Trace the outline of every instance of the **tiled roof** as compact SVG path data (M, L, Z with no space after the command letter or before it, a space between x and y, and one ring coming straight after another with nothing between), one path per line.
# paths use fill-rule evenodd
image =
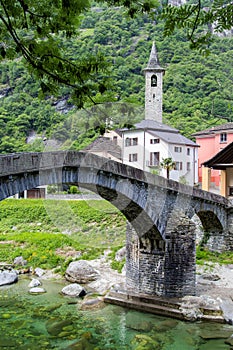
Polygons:
M156 47L154 41L153 43L149 59L147 66L144 70L155 70L157 69L162 70L160 69L164 70L161 67L159 63Z
M147 119L145 119L140 122L136 124L135 123L135 128L138 129L144 129L159 130L172 132L176 133L180 132L178 130L167 125L162 123L156 122L158 121Z
M214 127L197 132L191 135L193 136L209 135L213 134L217 132L225 131L229 130L233 130L233 122L229 122L224 124L218 125Z
M151 134L153 136L160 138L169 143L176 144L180 144L194 146L199 147L196 143L191 140L180 134L178 130L167 125L153 120L145 119L140 122L136 124L134 128L130 129L123 129L123 131L145 130Z
M151 135L159 138L163 140L168 143L177 144L195 147L199 147L196 143L189 139L179 133L168 132L164 131L154 131L148 130L148 131Z
M121 157L121 150L120 146L113 143L109 138L100 136L89 145L83 149L83 151L92 152L103 152L103 151L107 152L113 156L120 159Z

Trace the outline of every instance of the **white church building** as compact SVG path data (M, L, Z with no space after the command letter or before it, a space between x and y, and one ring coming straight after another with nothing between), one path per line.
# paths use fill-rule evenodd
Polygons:
M198 182L198 144L180 134L180 131L162 123L162 102L163 92L162 92L164 69L160 66L156 49L155 44L153 43L148 64L144 70L145 80L145 119L139 123L135 124L134 128L121 130L122 134L122 162L149 172L154 172L162 176L166 177L166 170L160 167L163 159L170 158L175 162L175 168L170 171L170 179L193 185Z

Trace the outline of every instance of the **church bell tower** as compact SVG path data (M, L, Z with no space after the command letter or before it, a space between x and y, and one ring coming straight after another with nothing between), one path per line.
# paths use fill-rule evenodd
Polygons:
M154 41L152 47L147 67L143 70L145 77L145 119L155 120L156 121L162 123L162 90L163 76L166 70L160 66L157 53L156 47Z

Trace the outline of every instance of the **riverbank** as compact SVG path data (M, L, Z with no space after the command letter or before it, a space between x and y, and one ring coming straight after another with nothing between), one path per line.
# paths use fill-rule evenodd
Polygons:
M16 256L22 256L27 262L25 269L40 267L48 271L53 271L62 276L71 261L80 259L88 260L99 273L99 278L86 287L103 296L113 285L125 283L125 275L117 272L124 264L124 260L119 262L115 260L115 254L125 243L125 235L126 219L117 209L105 201L101 200L73 200L68 201L60 200L8 200L0 202L0 262L12 264ZM197 249L197 279L196 298L186 298L186 305L196 305L195 310L191 312L186 308L187 318L198 317L200 303L210 303L222 308L226 319L231 323L233 318L232 292L233 288L233 254L213 255L214 260L229 262L223 265L206 261L212 258L207 251ZM47 272L43 278L52 278L51 273Z

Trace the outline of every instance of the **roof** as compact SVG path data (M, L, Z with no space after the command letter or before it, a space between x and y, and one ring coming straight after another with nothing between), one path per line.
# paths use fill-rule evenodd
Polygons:
M109 138L100 136L98 138L93 141L93 142L83 149L83 151L90 152L102 152L104 151L117 158L121 159L121 147L113 142Z
M144 70L162 70L162 71L165 69L160 66L157 52L155 44L155 42L153 42L151 51L149 59L147 66Z
M145 130L153 136L163 139L165 142L175 144L187 145L195 147L199 147L196 143L191 140L180 134L178 129L173 128L165 124L161 123L158 122L154 120L144 119L139 123L135 124L135 127L131 129L123 129L123 132L126 131Z
M176 133L180 132L178 130L167 125L156 121L155 120L145 119L140 122L136 124L135 125L135 129L145 129L156 130L167 131Z
M229 167L233 167L233 142L232 142L210 159L202 163L205 167L207 167L215 169L219 169L219 170L228 168Z
M224 124L218 125L214 127L197 132L191 135L194 136L209 135L217 133L222 131L233 130L233 122L229 122Z
M189 146L195 147L199 147L196 143L189 139L179 133L175 133L163 131L152 131L148 130L148 131L152 136L156 136L161 139L168 143L184 145Z

